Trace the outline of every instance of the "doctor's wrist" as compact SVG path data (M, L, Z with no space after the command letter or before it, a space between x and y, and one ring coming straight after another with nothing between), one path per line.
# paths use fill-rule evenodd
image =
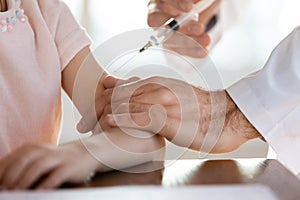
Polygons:
M228 127L232 132L237 134L237 137L245 138L245 142L246 141L257 138L263 138L262 136L257 130L250 122L243 113L238 107L230 96L227 93L227 109L226 124L230 127Z

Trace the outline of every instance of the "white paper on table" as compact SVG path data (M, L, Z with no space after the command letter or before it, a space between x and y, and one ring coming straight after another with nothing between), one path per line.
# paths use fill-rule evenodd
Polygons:
M221 185L199 186L166 187L154 186L129 186L96 188L92 189L74 189L64 190L48 191L36 192L32 191L28 192L4 192L0 193L0 200L93 200L118 199L127 200L131 199L150 200L163 200L167 199L174 200L182 200L186 199L193 200L207 199L212 200L251 200L255 199L274 200L278 200L278 199L271 189L266 186L257 184L251 184L247 185Z

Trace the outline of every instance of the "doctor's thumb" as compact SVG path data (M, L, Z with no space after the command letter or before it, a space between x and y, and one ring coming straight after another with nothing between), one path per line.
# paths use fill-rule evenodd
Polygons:
M108 76L104 79L103 84L106 89L113 88L117 86L126 84L140 80L140 78L138 77L132 77L126 80L119 79L111 76Z

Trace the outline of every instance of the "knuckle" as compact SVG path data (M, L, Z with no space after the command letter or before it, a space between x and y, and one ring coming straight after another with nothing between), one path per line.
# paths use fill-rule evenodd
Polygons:
M140 109L139 108L140 106L136 104L130 104L129 110L130 108L129 112L131 113L135 113L139 111Z
M38 146L37 144L25 144L25 145L18 149L18 151L23 152L28 152L35 148L39 147Z
M115 89L106 89L103 94L103 95L107 96L111 96L113 92Z
M128 103L134 103L138 102L139 96L135 96L135 95L131 97L130 98L130 99ZM125 103L121 103L124 105L122 105L123 107L124 109L126 104ZM138 93L138 92L137 91L137 93ZM127 105L127 106L128 106L129 105Z
M153 12L155 13L151 13L148 15L147 22L150 27L158 27L162 25L159 21L158 18L159 18L158 13L159 12Z
M157 9L165 13L168 13L169 9L169 4L164 2L162 3L157 4Z
M111 110L111 104L109 104L105 106L104 110L104 114L109 114Z
M16 162L16 165L20 166L24 166L28 163L29 159L28 160L27 156L22 156L21 158L20 156Z
M52 174L52 176L48 177L50 178L46 180L45 186L48 188L52 188L60 186L62 183L67 181L67 177L69 176L68 170L64 170L60 169L60 171L57 171Z
M40 159L33 163L31 167L31 169L43 169L46 165L47 167L47 165L49 162L48 157L46 157L41 159Z
M130 82L131 80L132 82L140 80L141 79L137 76L134 76L130 78Z
M163 103L174 103L174 102L176 99L175 95L168 89L164 88L160 88L162 89L159 89L159 93L160 99L161 99Z
M145 80L149 83L149 82L152 83L157 83L161 82L161 77L157 76L152 76L154 77L151 77Z
M43 185L43 187L47 188L51 188L55 187L59 185L59 181L57 177L53 178L52 177L48 179Z
M108 94L110 95L105 95L104 98L106 103L111 103L112 101L112 94Z
M119 111L118 109L119 113L131 111L129 110L131 109L133 105L131 104L125 103L121 103L119 107Z

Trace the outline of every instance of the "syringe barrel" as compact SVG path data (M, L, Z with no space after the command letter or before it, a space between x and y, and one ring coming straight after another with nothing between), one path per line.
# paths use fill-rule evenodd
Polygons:
M214 0L202 0L197 3L193 5L193 7L191 11L187 13L184 13L175 19L180 27L182 25L194 17L196 14L201 13L204 11L216 1Z
M167 25L165 25L161 27L157 29L156 29L150 38L151 41L153 45L158 46L158 45L163 43L172 33L173 32L175 31Z
M155 30L150 39L153 45L157 46L165 41L172 33L174 31L178 30L180 26L184 24L194 17L195 15L204 11L205 10L215 2L215 0L202 0L195 4L194 5L191 11L187 13L184 13L178 17L174 19L172 18L165 23L164 25L159 28Z

